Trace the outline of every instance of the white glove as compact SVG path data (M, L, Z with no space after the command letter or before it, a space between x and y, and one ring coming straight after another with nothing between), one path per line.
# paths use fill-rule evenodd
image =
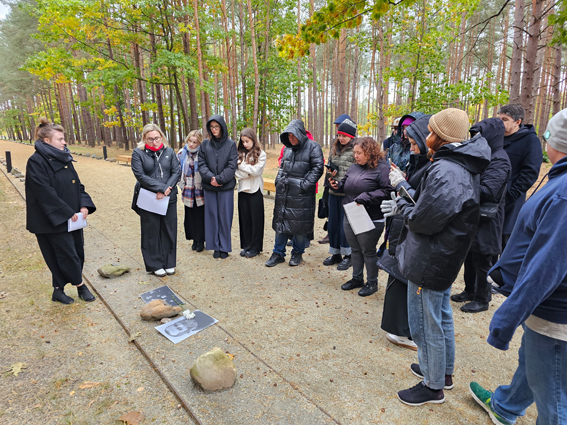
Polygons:
M391 192L391 196L392 200L386 200L382 201L381 206L381 210L385 218L386 217L390 217L398 214L399 212L396 199L396 194L395 192Z
M405 175L398 169L400 168L392 168L389 174L389 178L392 186L395 187L401 182L405 180Z

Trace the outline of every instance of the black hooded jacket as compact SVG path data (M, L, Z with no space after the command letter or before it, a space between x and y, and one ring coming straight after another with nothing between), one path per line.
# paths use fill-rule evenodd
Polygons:
M228 137L228 133L227 126L222 116L218 115L212 115L206 124L207 130L211 135L210 126L212 121L216 121L221 126L222 132L220 139L213 138L204 140L201 145L199 152L199 172L202 178L202 185L205 190L212 191L225 191L234 189L236 184L235 173L237 168L238 156L237 147L234 141ZM223 186L217 187L212 185L211 181L213 177Z
M428 149L426 145L426 139L429 133L428 126L431 115L424 115L419 118L410 125L406 131L408 136L415 140L420 150L420 155L411 153L406 173L406 180L402 181L395 187L398 192L403 185L413 197L426 171L428 170L432 163L427 156ZM380 268L404 283L407 281L403 276L399 270L395 255L398 241L404 226L404 215L398 214L387 220L388 250L383 253L379 261Z
M314 226L316 183L323 174L324 162L323 152L319 144L308 139L303 122L299 120L293 120L280 135L280 140L286 147L275 182L276 191L273 222L272 227L276 232L292 235L299 235L311 233ZM292 145L289 140L288 133L292 133L299 141L298 145Z
M489 118L479 122L471 127L470 132L474 137L485 137L491 150L491 159L489 165L480 177L480 203L499 203L497 215L493 218L481 218L476 236L471 247L471 251L493 256L501 254L502 238L502 232L504 221L505 199L506 186L510 177L511 171L510 161L506 152L503 148L505 127L501 119L497 118Z
M442 291L447 289L451 286L458 274L478 228L480 195L480 175L487 167L490 161L490 149L485 139L480 137L459 143L452 143L442 146L433 157L433 163L426 172L415 195L416 205L402 199L397 202L406 221L396 251L399 268L403 276L415 284L428 289Z
M511 164L511 176L506 197L505 218L503 234L511 234L519 213L526 200L526 193L537 180L543 159L543 155L540 141L532 125L521 125L517 132L504 138L504 149L508 154Z
M59 150L38 139L35 143L35 153L28 159L26 170L25 190L26 196L26 229L35 234L44 234L64 232L68 231L67 221L83 207L87 208L90 214L96 212L96 207L80 181L77 173L73 166L73 159L67 148Z
M407 138L403 134L403 127L402 123L408 118L413 118L416 120L424 116L425 114L421 112L412 112L401 117L396 132L391 137L390 146L388 150L388 158L400 169L405 172L410 156L410 144Z

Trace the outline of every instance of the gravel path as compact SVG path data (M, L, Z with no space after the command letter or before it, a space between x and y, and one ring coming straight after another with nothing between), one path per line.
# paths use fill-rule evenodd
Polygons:
M76 169L99 210L89 218L89 227L85 233L87 256L85 274L129 329L141 333L138 340L203 423L250 424L310 424L327 423L360 424L382 423L487 424L489 419L468 394L468 383L474 379L492 390L499 384L509 382L515 369L521 332L517 332L509 351L502 352L490 347L485 341L490 318L504 298L496 296L488 312L466 316L454 305L457 351L454 389L446 392L446 403L413 408L400 404L395 392L418 383L408 366L418 359L415 352L392 345L385 338L380 326L386 276L380 273L378 293L365 299L338 289L350 274L321 265L329 246L316 244L307 249L304 263L294 269L283 263L272 269L265 268L274 236L271 226L273 200L265 199L266 218L265 253L253 259L239 258L238 219L235 211L233 230L233 253L227 260L214 260L210 252L195 253L182 233L182 208L179 202L178 274L160 280L145 273L139 246L139 220L130 207L134 178L129 167L78 156ZM191 305L220 320L218 324L176 345L171 344L153 330L153 325L141 322L137 313L142 304L138 294L166 283ZM192 384L187 370L199 355L216 346L236 355L234 360L240 378L232 389L212 394L205 393ZM101 347L101 355L112 368L112 377L133 376L128 363L116 360L124 353L137 354L121 328L115 324L96 328L98 337L112 342ZM162 384L152 384L151 402L142 404L150 417L155 407L165 414L180 415L171 394ZM78 318L95 322L93 314L107 310L97 301L97 307L78 303L69 309L49 305L49 312L33 313L48 320L56 309L71 322ZM117 280L106 281L96 275L96 267L115 260L134 266L133 272ZM23 170L33 147L0 141L0 152L11 150L14 165ZM21 201L16 220L20 229L19 235L35 253L35 270L41 267L34 240L22 229L24 218ZM10 292L23 274L3 271L0 292L8 278ZM42 268L34 284L43 288L42 299L48 296L48 275ZM535 423L535 406L518 424ZM13 387L18 378L11 377L11 385L1 385L0 398L10 397L5 387ZM141 395L134 390L124 401L134 403ZM463 290L462 274L454 285L453 293ZM21 401L21 408L33 409L33 401ZM64 333L75 338L78 332L66 327ZM140 374L140 379L152 379L152 373ZM172 419L167 423L182 423L186 420ZM317 220L316 229L322 229L323 221ZM105 396L97 393L94 404ZM324 235L320 230L315 234L316 240ZM158 404L167 398L169 407ZM78 348L68 347L68 356ZM77 407L69 405L69 411L75 412Z

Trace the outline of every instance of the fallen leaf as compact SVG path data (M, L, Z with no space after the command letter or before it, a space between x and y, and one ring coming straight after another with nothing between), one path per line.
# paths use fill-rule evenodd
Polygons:
M141 332L139 331L133 334L132 333L129 339L128 342L133 342L137 337L141 336Z
M233 360L235 356L236 355L228 353L227 355L229 356L231 360Z
M75 391L72 391L68 394L71 396L75 394Z
M83 389L92 388L97 386L101 384L100 382L83 382L79 387L79 389Z
M18 362L11 365L9 370L7 371L7 375L13 374L14 376L18 376L19 373L22 372L22 369L26 369L27 367L26 363Z
M122 421L128 425L139 425L140 421L144 420L144 415L141 413L136 411L132 411L128 413L121 416L118 420Z
M8 293L6 292L0 292L0 299L2 299L6 297L7 297Z
M144 390L144 387L139 387L137 390L137 392L140 392Z

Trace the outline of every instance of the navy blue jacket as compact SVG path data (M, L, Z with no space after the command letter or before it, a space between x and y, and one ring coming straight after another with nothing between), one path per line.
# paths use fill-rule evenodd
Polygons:
M567 324L567 248L563 229L567 220L567 156L556 163L550 170L548 182L526 202L519 215L517 224L504 251L499 260L492 270L499 268L502 276L503 285L498 291L508 297L494 315L491 322L488 343L497 348L506 350L517 328L532 314L540 318L554 323Z
M502 239L502 231L504 222L506 186L510 176L511 168L510 161L506 152L503 148L505 127L501 119L497 118L489 118L479 122L471 127L470 132L478 137L482 136L486 139L491 150L491 157L490 164L480 177L480 203L499 203L497 215L493 218L481 218L476 236L471 247L471 251L489 255L497 255L501 253Z
M512 172L511 178L508 184L508 190L506 198L505 215L505 219L503 233L507 235L511 234L520 210L524 204L526 199L526 193L537 180L543 159L543 155L540 141L532 125L521 125L517 132L509 136L504 136L504 148L510 159Z

